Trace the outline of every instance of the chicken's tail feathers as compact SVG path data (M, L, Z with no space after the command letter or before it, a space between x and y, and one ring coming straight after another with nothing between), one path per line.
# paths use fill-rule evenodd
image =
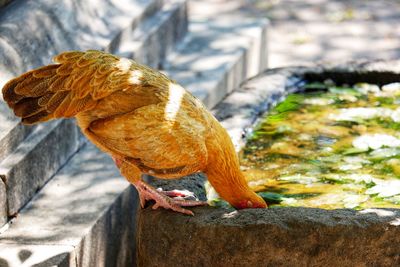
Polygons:
M127 67L118 65L120 58L98 51L90 50L86 52L74 51L65 52L53 58L58 64L54 64L42 67L28 72L9 81L2 89L3 97L9 106L13 109L16 116L21 117L23 123L28 124L33 124L57 118L66 118L75 116L79 112L87 110L94 107L98 100L118 90L126 89L129 85L129 63Z
M47 103L48 105L55 93L49 91L49 86L52 82L52 78L58 67L58 65L49 65L26 73L16 78L9 81L2 89L3 97L6 102L13 110L16 116L21 117L23 122L27 124L31 124L43 121L47 121L53 117L51 112L45 108Z

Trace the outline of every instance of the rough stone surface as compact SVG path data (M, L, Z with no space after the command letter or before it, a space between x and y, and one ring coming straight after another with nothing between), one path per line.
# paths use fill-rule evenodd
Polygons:
M33 199L9 224L9 229L0 234L0 262L7 262L12 266L18 266L22 251L26 258L32 262L50 262L54 260L58 260L67 266L134 266L135 238L135 216L137 208L137 193L120 174L111 158L98 150L92 144L86 144L68 163ZM52 246L52 250L47 250L48 246Z
M50 63L52 57L62 51L78 49L82 50L91 49L106 49L113 40L124 41L120 38L123 31L133 29L143 20L161 8L162 0L140 0L132 1L128 0L118 1L96 0L91 1L65 0L58 1L56 6L51 1L43 0L36 1L16 1L0 9L0 74L0 89L10 78L33 68ZM19 125L19 121L0 98L0 159L13 150L30 132L30 128Z
M34 128L33 126L27 126L20 124L18 119L14 116L11 110L2 100L2 96L0 96L0 161L2 160L9 154L13 151Z
M57 121L40 125L19 145L17 149L0 163L0 176L6 185L7 191L7 197L8 215L11 216L15 215L21 207L25 205L33 196L48 180L67 160L72 154L76 152L79 146L79 135L78 130L73 120L66 120L62 121Z
M149 207L139 213L138 226L138 245L137 256L138 266L172 266L176 265L205 266L400 266L400 260L400 219L400 209L369 209L358 211L348 209L330 210L307 208L278 208L235 211L231 209L225 209L208 207L194 208L195 217L191 217L163 210L154 211ZM334 67L295 67L269 70L247 81L238 89L224 99L213 111L227 129L237 144L237 149L241 148L244 133L257 117L286 96L290 92L296 91L305 79L312 81L330 79L351 84L364 81L379 84L394 82L400 82L400 61L393 62L357 63ZM192 191L198 191L202 182L201 176L194 176L195 182L177 184L173 186ZM162 184L167 189L171 188ZM160 185L158 180L155 184Z
M150 16L131 31L124 34L125 41L120 43L116 46L112 44L111 47L110 52L129 58L133 58L139 62L154 68L159 68L161 63L165 60L167 54L172 51L176 44L178 42L184 37L187 31L187 9L186 0L172 0L166 2L164 6L152 16Z
M138 226L138 266L273 266L398 266L400 262L400 249L398 245L400 241L400 212L396 210L371 210L362 212L349 210L337 210L333 211L302 208L277 208L261 210L250 210L234 211L206 207L193 209L196 216L192 217L166 211L153 211L150 207L140 214Z
M7 210L6 193L6 188L2 180L0 180L0 229L7 221Z
M189 33L187 38L179 46L176 52L171 54L167 59L163 67L167 75L177 81L201 100L209 107L212 107L220 101L226 94L238 86L245 79L257 73L265 67L264 59L261 59L266 45L265 39L266 31L268 24L266 20L243 19L239 20L230 16L224 16L216 18L206 18L190 19Z

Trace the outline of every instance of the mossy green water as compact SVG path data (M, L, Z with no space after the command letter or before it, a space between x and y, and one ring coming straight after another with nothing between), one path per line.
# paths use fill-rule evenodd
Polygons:
M400 83L381 86L366 84L357 84L351 87L327 84L310 84L306 86L304 93L292 94L267 114L257 125L240 154L241 165L251 187L272 205L315 207L329 209L343 208L400 207Z

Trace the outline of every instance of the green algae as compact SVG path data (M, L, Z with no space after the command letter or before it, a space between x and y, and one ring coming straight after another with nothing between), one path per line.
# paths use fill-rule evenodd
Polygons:
M385 208L400 208L400 83L380 86L364 83L351 86L340 86L329 83L315 83L306 85L302 93L291 94L263 117L257 125L240 153L241 165L251 187L255 190L272 206L299 206L329 209L346 208L361 209L374 207Z

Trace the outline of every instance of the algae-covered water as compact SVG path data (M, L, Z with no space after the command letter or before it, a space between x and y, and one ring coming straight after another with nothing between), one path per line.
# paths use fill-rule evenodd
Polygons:
M370 84L357 84L351 87L334 85L328 82L308 84L303 93L292 94L265 115L257 125L240 154L241 165L251 187L272 205L312 207L330 209L343 208L400 207L400 83L389 84L381 87Z

